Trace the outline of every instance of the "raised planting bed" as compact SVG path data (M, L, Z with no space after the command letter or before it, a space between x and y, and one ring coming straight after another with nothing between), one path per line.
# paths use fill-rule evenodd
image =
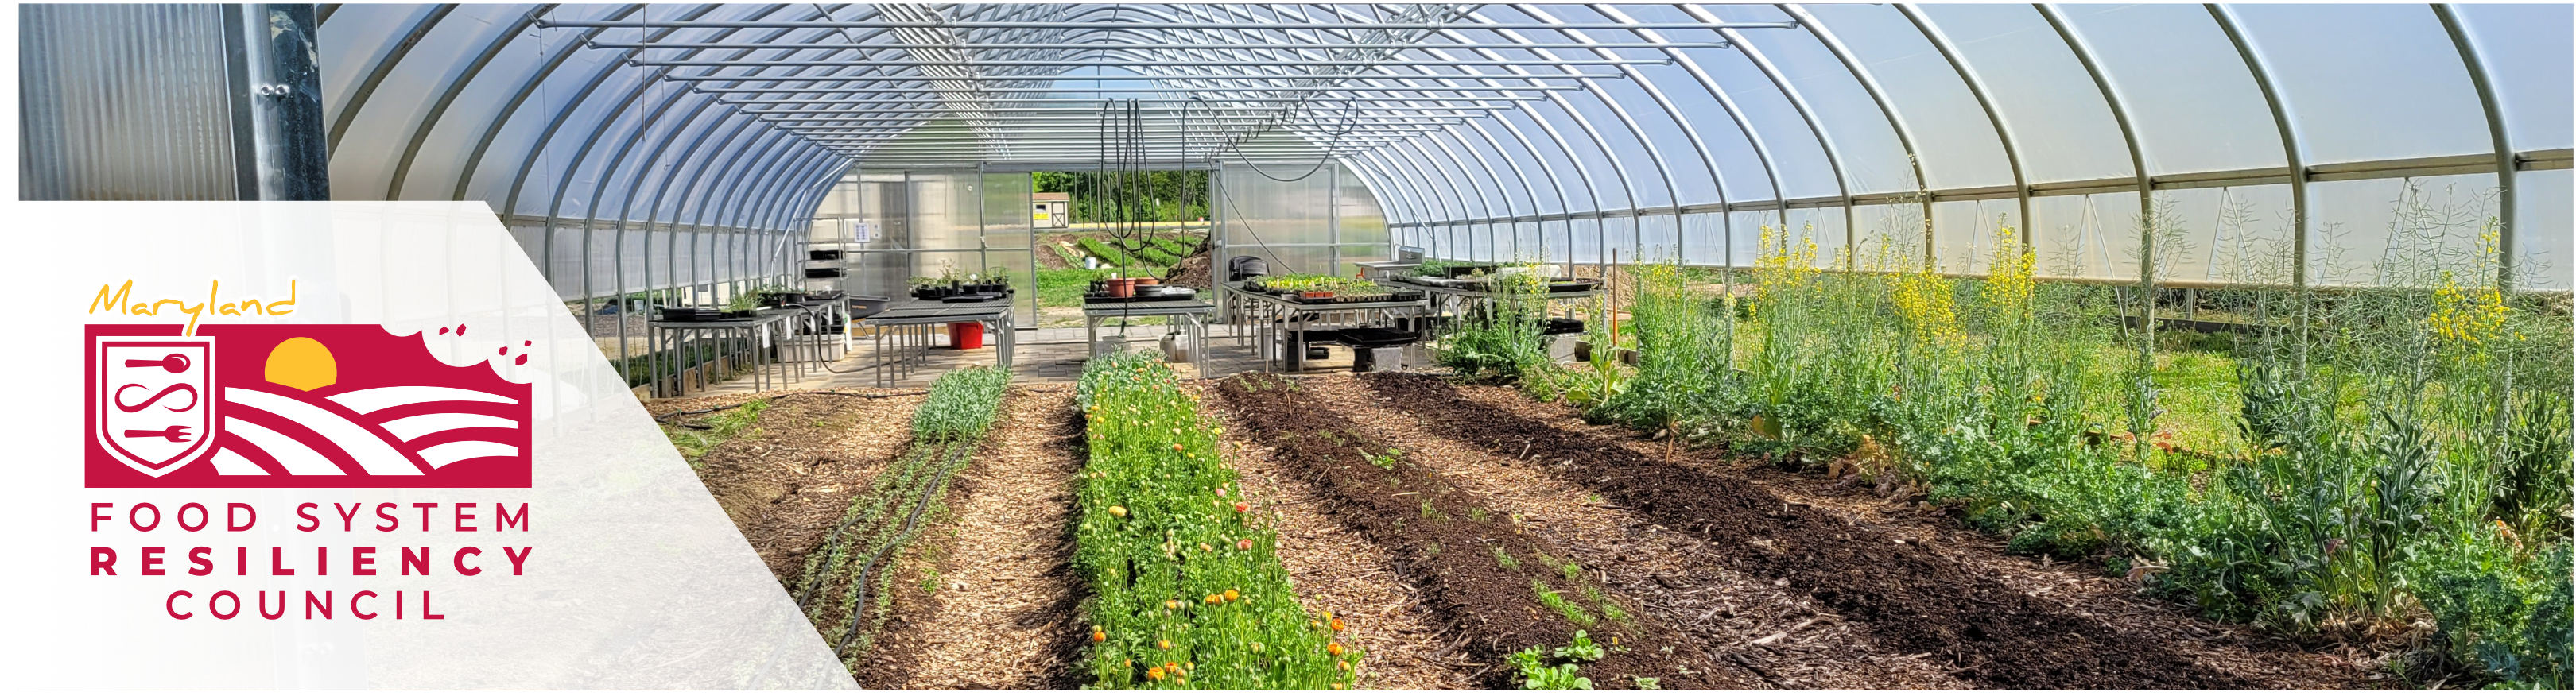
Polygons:
M966 466L992 425L1010 375L1006 369L980 367L954 370L939 378L912 417L910 447L871 484L868 490L853 497L841 517L804 561L801 573L788 587L794 599L836 654L868 688L883 684L884 674L898 670L873 658L875 643L893 608L892 590L900 572L892 563L919 539L929 523L939 518L952 477Z
M1091 590L1082 608L1090 626L1080 667L1087 689L1348 689L1363 655L1329 614L1312 614L1301 606L1276 550L1277 535L1268 525L1268 513L1243 502L1237 475L1220 461L1215 428L1173 371L1153 352L1122 352L1090 360L1077 387L1089 453L1077 492L1074 567Z
M1275 375L1243 374L1219 382L1219 393L1237 410L1256 438L1330 496L1330 511L1399 558L1397 568L1434 607L1431 617L1456 629L1465 652L1489 665L1479 677L1495 688L1737 688L1754 686L1697 640L1655 620L1629 613L1642 608L1619 592L1595 585L1562 546L1526 533L1438 474L1364 433L1293 380Z
M1921 543L1778 497L1738 477L1685 465L1632 449L1626 444L1537 420L1470 399L1439 377L1374 373L1361 378L1378 396L1445 439L1482 447L1488 456L1545 464L1551 476L1573 487L1591 490L1655 523L1705 539L1709 551L1737 572L1780 581L1870 629L1883 648L1945 660L1954 677L1980 686L1999 688L2234 688L2278 685L2223 666L2205 665L2149 634L2126 630L2015 589L1979 565L1935 552ZM2348 685L2360 682L2321 667L2299 682L2317 685Z

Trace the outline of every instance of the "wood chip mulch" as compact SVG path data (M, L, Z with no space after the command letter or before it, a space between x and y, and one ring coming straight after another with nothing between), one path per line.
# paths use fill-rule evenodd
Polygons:
M1355 687L1362 689L1457 689L1477 687L1465 676L1491 660L1470 659L1456 649L1456 640L1439 638L1436 626L1423 613L1425 602L1392 566L1395 557L1324 510L1326 494L1314 484L1287 471L1301 467L1278 462L1270 448L1238 439L1251 433L1227 402L1208 400L1202 403L1226 425L1225 461L1239 472L1247 500L1277 514L1278 554L1310 611L1331 611L1348 619L1367 659Z
M936 540L937 599L896 643L907 647L904 689L1046 689L1071 687L1067 664L1080 640L1077 622L1078 584L1070 567L1073 482L1081 465L1081 434L1069 385L1015 386L970 467L956 476L949 513Z

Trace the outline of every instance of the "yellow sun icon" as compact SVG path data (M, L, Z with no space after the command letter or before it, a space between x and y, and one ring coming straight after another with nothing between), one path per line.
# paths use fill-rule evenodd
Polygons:
M310 391L337 383L337 367L335 358L327 347L318 341L307 337L294 337L281 342L268 354L264 370L266 381L306 391Z

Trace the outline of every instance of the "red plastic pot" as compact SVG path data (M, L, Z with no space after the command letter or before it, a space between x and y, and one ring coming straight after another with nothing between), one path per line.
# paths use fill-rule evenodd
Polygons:
M981 322L955 322L950 325L951 348L963 350L982 349L984 342L984 334Z

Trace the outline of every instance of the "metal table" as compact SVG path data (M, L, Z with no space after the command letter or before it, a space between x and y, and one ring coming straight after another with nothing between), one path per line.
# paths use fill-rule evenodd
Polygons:
M790 362L769 362L766 350L772 340L791 332L795 320L809 316L805 309L761 310L752 317L703 321L648 321L647 376L651 378L653 397L681 396L691 391L688 370L701 368L695 382L699 391L712 387L714 376L748 366L755 380L755 391L768 390L770 370L775 367L782 385L802 377L802 367ZM691 347L713 348L714 354L696 366L688 363ZM662 374L662 350L672 350L668 393Z
M1274 355L1288 371L1296 371L1303 363L1306 343L1301 340L1287 353L1279 352L1279 339L1285 333L1298 334L1290 337L1304 338L1303 333L1317 326L1362 326L1403 317L1418 318L1430 309L1427 299L1403 301L1353 302L1310 302L1246 290L1242 283L1228 283L1232 299L1239 300L1243 310L1255 325L1256 351L1263 360L1263 370L1269 371Z
M1006 298L997 301L969 303L949 303L940 301L910 300L895 303L882 312L858 321L879 330L875 335L875 375L878 386L910 374L907 360L925 358L935 342L931 340L933 328L950 323L979 322L994 330L999 337L996 347L997 367L1011 368L1016 342L1016 325L1012 299ZM887 350L890 340L896 352L889 357Z
M1466 304L1496 297L1496 293L1488 290L1438 286L1391 280L1378 282L1381 286L1425 292L1431 316L1445 318L1454 313L1464 312ZM1551 292L1541 296L1549 301L1587 298L1599 295L1603 290L1597 285L1590 289L1564 292ZM1421 330L1426 341L1435 339L1436 329L1425 328Z
M1093 358L1097 356L1098 339L1097 330L1102 322L1110 318L1163 316L1178 319L1187 334L1192 354L1192 363L1197 366L1201 378L1209 375L1206 341L1206 317L1214 313L1217 307L1213 302L1197 300L1178 301L1118 301L1086 302L1083 309L1088 344L1085 349Z

